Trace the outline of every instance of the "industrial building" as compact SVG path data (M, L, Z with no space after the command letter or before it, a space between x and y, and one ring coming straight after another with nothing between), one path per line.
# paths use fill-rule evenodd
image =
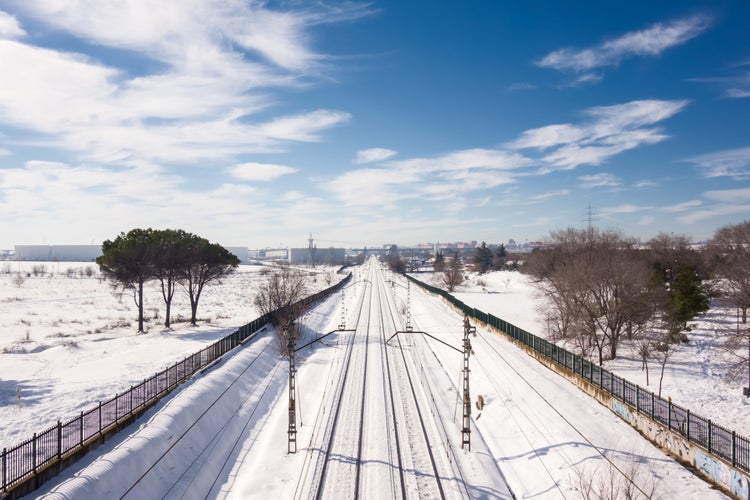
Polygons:
M102 256L101 245L16 245L14 259L21 261L38 261L53 262L58 261L89 262L94 261L97 257Z
M102 255L102 249L101 245L16 245L13 260L26 261L57 262L93 262L98 257ZM224 247L231 253L238 257L243 265L249 263L249 252L247 247Z
M344 264L345 260L346 252L344 248L312 248L289 248L289 264L309 264L312 256L312 265L328 265L339 266Z

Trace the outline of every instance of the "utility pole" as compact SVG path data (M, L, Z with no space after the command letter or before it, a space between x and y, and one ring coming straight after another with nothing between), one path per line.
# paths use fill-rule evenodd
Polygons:
M476 328L469 323L468 315L464 316L464 329L463 352L464 357L463 370L463 404L464 408L463 417L462 442L462 448L467 444L469 452L471 449L470 438L471 428L470 430L471 414L471 401L469 379L470 370L469 367L469 359L471 352L471 344L469 334L476 336Z
M296 390L296 381L295 377L296 373L295 358L295 338L293 324L288 322L283 328L283 334L288 338L289 372L289 400L288 409L289 413L288 432L288 453L296 453L297 449L297 445L296 438L297 434L296 421L296 400L295 396Z
M409 332L413 331L413 328L411 324L411 317L410 294L410 285L411 281L407 281L407 307L406 316L407 314L406 321L406 331Z

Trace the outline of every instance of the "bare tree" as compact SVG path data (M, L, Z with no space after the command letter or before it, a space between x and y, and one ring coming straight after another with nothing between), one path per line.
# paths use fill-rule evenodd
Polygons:
M464 280L463 268L457 251L451 261L449 267L443 272L443 281L449 293L452 293L458 285L459 286Z
M706 251L717 276L723 279L720 291L724 296L732 300L741 311L742 323L747 323L747 311L750 306L750 220L738 224L725 226L717 230Z
M283 338L283 328L279 328L294 322L301 312L297 303L307 295L307 275L286 265L281 265L266 275L266 280L260 286L253 301L261 314L269 314L271 322L275 327L281 353L286 354L287 339Z
M640 325L648 315L649 305L645 292L648 288L651 273L647 262L634 248L634 240L626 238L616 231L600 231L594 228L580 230L568 229L551 233L549 249L536 252L530 257L528 269L537 279L536 283L554 310L547 317L549 326L555 329L555 335L559 338L572 338L584 356L591 348L597 351L600 365L603 361L606 348L610 359L615 359L621 339L632 332L634 325Z

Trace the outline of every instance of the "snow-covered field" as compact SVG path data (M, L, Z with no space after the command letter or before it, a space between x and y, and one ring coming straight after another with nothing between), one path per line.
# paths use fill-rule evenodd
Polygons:
M472 340L472 401L477 393L485 396L485 408L472 414L471 452L460 445L460 421L455 418L460 388L460 356L450 347L418 335L404 337L404 348L382 345L388 330L365 342L369 314L359 315L362 295L379 288L379 298L371 303L366 294L364 304L391 304L396 327L403 328L406 292L404 279L395 278L405 288L385 286L375 274L368 281L378 286L352 285L346 293L347 324L358 332L340 332L302 351L298 360L298 453L288 454L286 444L287 417L286 362L269 347L271 339L268 330L147 412L145 416L34 493L51 499L145 498L309 498L316 483L315 457L320 455L338 388L342 371L351 356L345 346L371 343L370 353L404 354L414 365L426 397L431 391L434 403L422 406L445 429L444 438L433 444L440 457L452 456L453 472L439 474L445 485L445 498L504 498L502 483L510 486L517 498L584 498L581 489L592 482L616 485L617 498L625 498L623 478L632 478L637 486L657 498L711 499L728 498L646 442L634 429L552 371L541 369L538 363L515 346L481 328ZM451 346L461 343L462 318L445 303L420 290L411 290L411 309L415 328L433 333ZM342 296L339 292L314 308L303 320L306 335L319 335L334 328L340 319ZM361 498L399 498L391 484L399 475L395 461L364 460L362 474L390 470L394 479L367 483ZM383 420L371 420L363 456L369 456L387 442L392 414L387 408ZM326 487L323 498L352 498L344 479ZM331 464L346 467L357 461L354 453L333 454ZM404 475L429 480L423 464L417 469L405 466ZM379 377L367 391L368 399L383 392L385 378ZM403 383L403 377L374 362L369 375L388 373ZM408 489L406 498L439 498L420 489ZM402 448L413 449L418 444L400 433ZM364 387L364 380L356 372L349 382ZM355 415L358 405L344 398ZM343 435L356 444L356 432Z
M331 411L323 406L335 372L341 365L345 335L332 336L324 345L308 349L299 361L299 383L302 388L299 415L300 454L286 453L286 362L275 351L273 335L268 331L158 404L126 430L85 457L35 493L57 498L162 497L199 496L237 498L298 498L307 456L321 448L315 441L317 422ZM9 446L57 420L89 407L257 317L252 305L253 291L261 278L257 268L243 267L234 275L207 290L199 310L199 326L179 322L169 331L152 318L148 334L135 334L133 299L114 295L108 284L93 277L70 277L62 270L51 276L30 277L17 287L11 275L0 277L0 447ZM607 465L607 459L623 468L638 464L641 488L655 487L661 498L726 498L645 441L625 423L576 388L500 338L480 330L472 367L472 394L484 394L486 407L472 417L474 452L447 441L440 446L452 446L458 463L469 464L480 455L492 459L519 498L577 498L582 480L615 474ZM457 295L463 300L533 332L544 333L535 322L538 300L525 278L517 273L495 273L468 284ZM411 301L414 326L442 337L451 344L460 345L461 319L449 306L423 292L412 290ZM449 347L414 339L412 347L442 365L422 372L423 383L447 395L447 413L454 413L458 380L449 380L459 373L460 358ZM722 385L719 370L709 363L709 342L703 339L703 348L686 354L670 370L665 392L675 398L697 388L709 371ZM312 308L303 320L307 337L334 330L341 317L341 293ZM716 421L744 433L748 405L739 395L728 400L724 416ZM364 284L346 291L346 309L351 317ZM147 299L151 317L161 305L157 288L149 288ZM337 279L330 268L311 283L319 290ZM394 287L399 315L406 310L406 289ZM640 385L640 363L620 360ZM452 440L459 436L454 418L442 418ZM175 315L188 313L183 301L174 307ZM706 390L702 397L711 402L717 391ZM17 408L16 387L21 387L21 408ZM687 407L707 415L707 408Z
M164 305L159 286L152 282L145 291L145 314L148 318L145 334L137 334L137 311L131 294L115 290L99 275L96 263L46 262L0 262L0 448L12 446L55 423L58 419L65 420L111 397L235 330L259 316L253 302L254 293L262 279L263 266L242 266L220 283L207 285L199 301L197 326L189 325L190 309L188 297L179 289L172 304L172 328L164 328ZM327 287L341 279L334 268L316 268L310 279L311 293Z
M694 330L688 333L689 343L677 346L666 367L662 388L662 398L671 397L673 402L713 421L746 437L750 437L750 398L743 396L742 387L748 385L747 370L742 377L728 380L726 376L729 366L738 360L722 348L728 331L736 326L736 309L720 305L716 300L708 312L690 324L695 324ZM546 333L539 311L544 304L537 291L526 276L519 272L490 272L480 276L475 274L453 294L465 303L503 319L538 336L545 337ZM659 363L653 359L649 365L650 374L648 385L640 357L635 346L626 342L618 352L616 360L605 360L604 367L616 374L653 392L658 392L659 374ZM421 273L417 278L440 286L436 276ZM747 355L746 348L741 354Z

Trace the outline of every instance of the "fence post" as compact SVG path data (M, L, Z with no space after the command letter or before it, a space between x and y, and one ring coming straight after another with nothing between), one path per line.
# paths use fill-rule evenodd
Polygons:
M60 460L61 456L62 439L61 432L61 422L59 419L57 422L57 459Z
M133 408L133 393L134 387L131 385L129 393L130 397L129 398L130 408L129 406L130 412L131 417L133 413L134 413Z
M36 476L37 470L37 433L33 433L32 444L32 461L33 471Z
M640 386L638 385L636 385L636 409L639 414L640 412Z
M119 398L119 394L117 392L114 399L115 407L115 423L117 423L119 419L119 406L118 402Z
M710 453L714 452L712 450L712 423L710 419L708 421L708 452Z
M736 432L732 430L732 466L736 468Z
M83 411L81 411L80 416L80 441L80 445L83 446L84 438L84 422Z
M7 480L6 473L7 449L3 447L2 458L2 491L6 491Z
M653 391L651 393L651 409L650 414L651 420L654 420L655 410L655 395Z
M672 431L671 422L672 404L671 399L668 402L668 428L671 432L671 429ZM710 448L709 451L710 453Z
M687 439L690 443L691 440L690 437L690 411L691 410L687 409L686 418L686 428L685 432Z
M99 402L98 409L99 430L99 434L101 437L102 431L102 404L103 403Z

